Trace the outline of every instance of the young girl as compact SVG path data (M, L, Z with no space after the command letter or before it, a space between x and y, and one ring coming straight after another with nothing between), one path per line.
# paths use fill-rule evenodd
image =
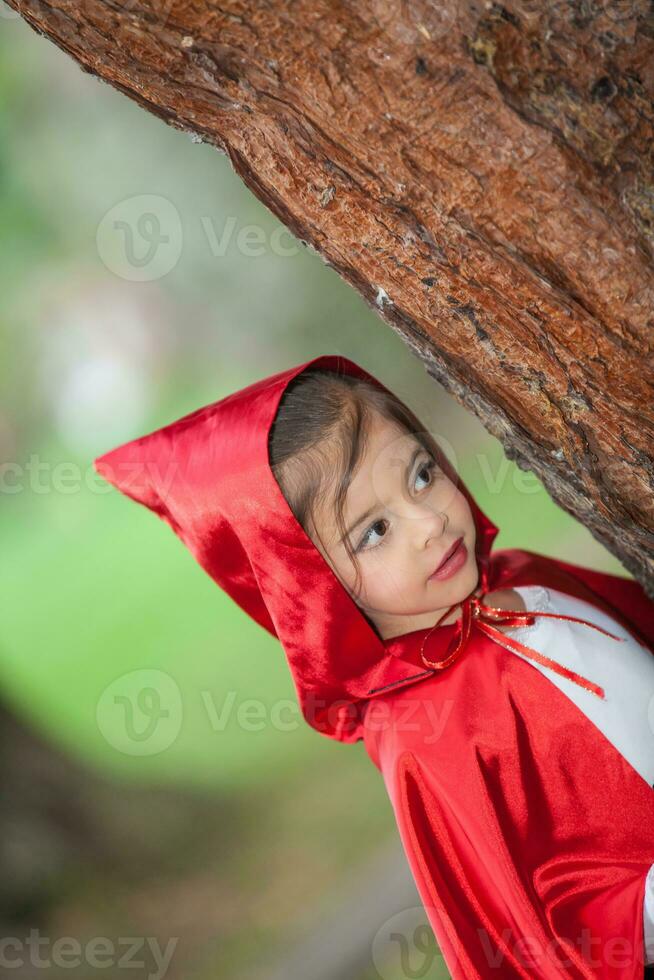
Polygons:
M98 473L169 524L215 581L283 644L303 715L318 732L347 743L363 739L368 755L383 775L409 864L449 971L454 978L640 978L654 951L654 605L636 582L517 549L491 552L496 530L415 416L371 375L344 357L323 356L272 376L95 459Z

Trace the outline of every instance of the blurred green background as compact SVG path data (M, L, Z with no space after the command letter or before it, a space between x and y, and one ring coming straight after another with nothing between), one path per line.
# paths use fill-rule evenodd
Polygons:
M0 12L0 294L2 495L0 501L2 627L0 662L5 703L29 735L76 782L66 805L102 827L95 845L70 849L70 859L48 871L47 847L37 861L22 922L30 922L30 908L49 936L176 936L180 941L166 976L210 978L238 969L263 978L320 924L325 896L347 895L375 854L396 843L396 830L380 776L361 744L343 746L321 737L299 721L285 726L246 724L237 710L252 698L268 707L295 698L281 648L222 594L163 523L94 477L92 458L261 377L326 352L341 353L358 362L398 393L450 447L450 455L480 505L501 528L495 547L520 547L626 575L617 561L550 499L534 477L505 460L499 443L430 379L402 341L322 260L291 237L242 184L224 156L155 118L88 74L4 7ZM170 744L137 756L120 745L120 715L99 721L99 706L112 684L139 670L165 679L179 700L180 733ZM139 257L172 228L159 270L123 261L128 244ZM371 962L364 976L398 980L404 974ZM16 864L26 844L14 827ZM138 222L145 212L156 215L161 226ZM33 782L47 785L47 763ZM122 975L117 965L101 971L105 977ZM78 974L95 975L87 961Z

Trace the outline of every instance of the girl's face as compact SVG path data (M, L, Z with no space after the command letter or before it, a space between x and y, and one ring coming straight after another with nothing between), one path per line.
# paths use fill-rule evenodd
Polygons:
M355 594L356 572L339 532L332 506L326 502L315 512L315 527L322 540L315 543L346 589L375 625L383 639L433 626L449 607L463 601L478 585L478 571L475 558L475 524L466 498L443 473L432 456L415 438L373 410L367 447L348 490L343 515L351 546L360 565L359 591ZM458 540L463 539L444 575L434 578L433 573ZM443 623L453 623L459 616L455 609Z

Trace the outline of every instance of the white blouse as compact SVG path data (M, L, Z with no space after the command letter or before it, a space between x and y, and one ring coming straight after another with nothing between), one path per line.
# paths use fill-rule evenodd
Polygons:
M612 618L589 603L553 589L532 585L515 587L528 610L551 612L583 618L626 640L619 642L583 624L543 617L537 618L532 626L508 628L505 633L601 686L606 694L602 700L572 681L516 651L512 651L538 669L578 706L651 787L654 783L654 654L643 646ZM646 963L654 962L654 864L646 876L644 906L644 938Z

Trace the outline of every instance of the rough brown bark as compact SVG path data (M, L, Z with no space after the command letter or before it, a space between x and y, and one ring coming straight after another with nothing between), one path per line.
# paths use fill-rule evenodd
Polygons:
M653 154L654 16L649 0L509 0L503 5L472 0L332 2L313 0L212 3L130 0L124 5L96 0L8 0L30 22L82 65L170 123L224 150L248 186L291 230L348 280L421 357L428 371L502 441L507 455L538 475L554 499L586 526L654 594L654 490L652 367L654 208Z

